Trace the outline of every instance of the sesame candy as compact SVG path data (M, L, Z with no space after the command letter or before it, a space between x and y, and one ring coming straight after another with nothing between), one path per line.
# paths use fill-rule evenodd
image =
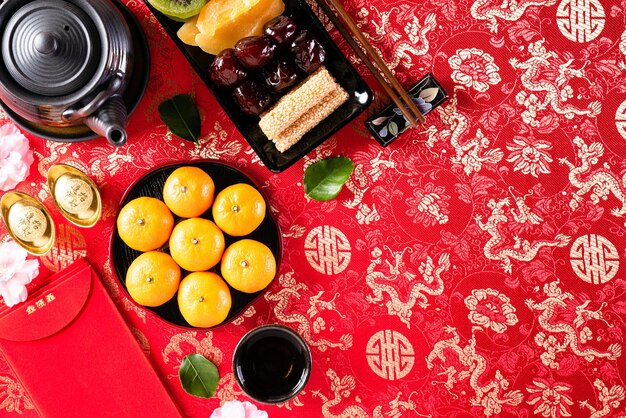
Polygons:
M340 89L329 94L323 101L312 108L293 124L279 134L274 140L276 148L281 152L284 152L300 140L301 137L327 117L342 104L349 99L346 90Z
M327 117L348 99L348 94L335 80L326 69L323 67L307 78L304 82L282 98L281 100L262 116L259 125L267 137L275 143L276 147L280 152L284 152L297 142L305 134Z

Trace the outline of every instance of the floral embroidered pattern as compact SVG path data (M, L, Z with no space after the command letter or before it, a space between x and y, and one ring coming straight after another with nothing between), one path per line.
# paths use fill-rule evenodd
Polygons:
M472 324L501 333L505 332L508 327L517 324L518 318L515 313L516 311L511 303L509 298L496 290L487 288L489 289L474 289L471 295L465 298L464 302L466 306L470 311L468 317Z
M35 409L32 403L25 393L24 389L20 384L9 377L5 376L0 376L0 411L5 410L8 412L14 412L20 414L22 414L25 409Z
M428 183L422 188L414 188L413 193L414 197L407 199L407 203L410 207L406 213L413 218L414 223L423 225L425 227L430 227L439 224L446 224L449 220L448 216L450 212L448 208L450 197L445 192L445 188L441 186L437 187L432 183Z
M536 139L531 136L515 136L512 143L507 143L507 148L510 152L509 156L506 161L513 163L513 167L514 171L519 171L524 174L529 174L536 178L541 174L551 174L549 165L553 160L547 151L551 150L552 146L548 141Z
M573 403L572 398L567 394L573 390L570 384L550 382L540 378L533 380L533 385L525 388L530 394L526 401L530 405L535 406L534 413L547 418L568 417L572 416L570 407Z
M479 92L484 92L488 90L491 85L495 85L501 82L501 78L498 72L499 68L494 62L493 57L487 53L476 48L470 48L468 49L460 49L456 51L456 55L451 56L448 60L449 65L453 71L451 76L454 81L469 88L472 88Z

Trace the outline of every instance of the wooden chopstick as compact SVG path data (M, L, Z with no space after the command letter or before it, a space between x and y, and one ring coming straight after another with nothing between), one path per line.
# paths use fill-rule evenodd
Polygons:
M425 120L421 112L378 54L374 50L356 24L338 0L316 0L321 9L325 12L333 24L355 52L372 73L392 100L398 107L412 126L417 126L417 120L423 123ZM348 28L353 33L354 37L349 33ZM332 7L336 10L337 14L333 12Z

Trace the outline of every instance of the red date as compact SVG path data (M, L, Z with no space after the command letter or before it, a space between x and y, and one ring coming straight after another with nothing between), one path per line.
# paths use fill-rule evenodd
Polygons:
M268 36L261 36L259 37L249 37L239 40L235 46L235 53L240 62L247 68L253 70L260 69L271 61L275 55L277 47Z
M235 87L243 82L247 75L247 72L236 57L234 49L230 48L224 50L217 55L211 65L209 72L210 77L213 82L220 87L224 88L231 87Z
M268 107L271 102L271 98L263 84L252 80L248 80L233 90L233 96L236 101L244 112L250 115L255 116L259 114Z

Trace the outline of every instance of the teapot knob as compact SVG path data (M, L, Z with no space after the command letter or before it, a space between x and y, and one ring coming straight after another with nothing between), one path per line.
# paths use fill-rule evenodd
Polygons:
M52 33L48 32L41 32L35 36L34 41L34 46L37 51L42 54L47 55L52 54L58 50L59 46L59 42L57 38Z

